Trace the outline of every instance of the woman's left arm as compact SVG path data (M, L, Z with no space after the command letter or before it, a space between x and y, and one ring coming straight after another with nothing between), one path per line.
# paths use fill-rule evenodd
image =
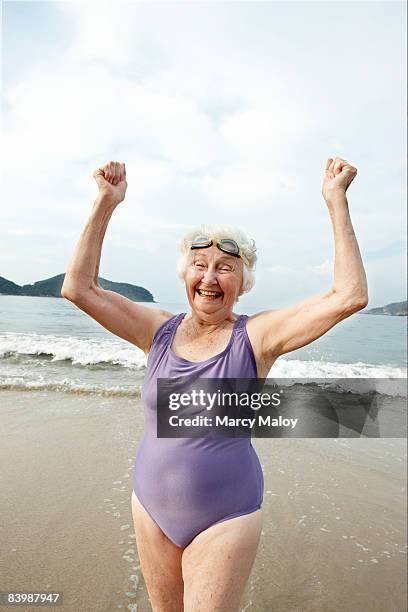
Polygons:
M358 171L341 157L327 160L322 192L329 210L333 228L335 252L334 267L334 279L332 289L323 295L312 297L285 309L261 312L251 318L251 336L258 339L257 345L261 348L261 352L264 357L276 358L281 355L306 345L320 337L339 322L365 307L368 302L367 280L358 245L350 217L346 192L349 185L356 175Z

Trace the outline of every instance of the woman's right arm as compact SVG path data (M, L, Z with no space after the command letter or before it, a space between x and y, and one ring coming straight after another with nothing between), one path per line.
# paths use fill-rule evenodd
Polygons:
M116 162L111 162L93 172L99 188L99 193L89 218L77 244L65 277L61 292L62 296L72 302L79 308L88 314L110 332L132 343L148 353L156 330L173 315L169 312L140 305L115 292L102 289L99 285L99 267L103 240L110 219L117 205L124 199L127 186L125 166Z

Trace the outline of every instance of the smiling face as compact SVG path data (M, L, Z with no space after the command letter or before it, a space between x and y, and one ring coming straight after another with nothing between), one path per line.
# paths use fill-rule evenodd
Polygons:
M225 319L232 311L235 302L240 293L243 279L243 264L242 259L226 254L213 245L209 248L192 250L191 255L191 262L187 267L185 281L187 296L192 310L205 320L214 322Z

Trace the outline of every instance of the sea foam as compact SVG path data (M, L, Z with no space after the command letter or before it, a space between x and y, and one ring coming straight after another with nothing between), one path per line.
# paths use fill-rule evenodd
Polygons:
M31 333L12 333L2 332L0 336L0 357L39 356L50 356L52 361L70 360L74 365L91 365L105 363L139 369L146 366L146 357L143 351L125 341L105 339L95 339L89 338L85 339L68 336L42 335Z
M272 370L268 373L268 377L287 378L377 378L406 378L408 373L406 369L390 365L374 365L361 362L353 363L343 363L309 360L303 360L287 359L280 357L274 364Z
M119 395L138 396L146 367L146 357L143 351L129 343L118 338L81 338L73 336L43 335L34 333L22 333L2 332L0 336L0 389L29 390L55 390L73 393L99 393L105 395ZM360 393L374 390L382 394L406 396L406 369L389 364L377 365L362 362L352 363L342 363L325 361L293 359L282 356L274 364L267 378L279 379L284 386L297 382L309 383L316 379L324 379L323 387L331 382L342 390ZM399 379L401 384L395 385L391 379ZM340 379L349 379L345 384Z

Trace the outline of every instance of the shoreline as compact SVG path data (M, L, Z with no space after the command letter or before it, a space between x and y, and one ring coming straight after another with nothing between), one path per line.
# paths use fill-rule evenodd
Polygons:
M131 511L131 470L144 427L144 418L140 398L63 393L52 391L2 391L0 397L4 441L1 448L3 491L1 538L4 564L1 589L64 591L62 610L99 612L117 609L147 612L151 610L137 555ZM406 440L402 438L353 438L257 439L252 440L264 472L263 530L256 560L241 603L241 610L252 612L301 610L307 612L318 610L342 612L367 609L379 612L404 609L406 600L405 579L406 557ZM18 606L22 610L31 610L30 606Z

